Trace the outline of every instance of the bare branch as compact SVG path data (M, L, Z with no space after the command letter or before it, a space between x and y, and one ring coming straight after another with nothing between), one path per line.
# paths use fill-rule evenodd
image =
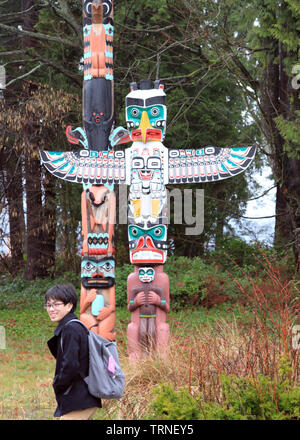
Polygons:
M6 84L6 87L8 87L12 84L17 81L25 78L26 77L30 75L37 70L43 65L41 64L39 64L39 65L33 68L33 69L26 73L18 77L11 80L11 81Z
M50 41L57 42L57 43L80 49L81 48L79 44L74 43L70 40L68 40L53 36L40 33L27 31L20 28L17 28L0 23L0 28L4 29L9 32L14 33L20 33L20 34L29 36L35 38Z
M164 31L168 29L174 28L174 25L169 25L162 28L157 27L153 28L148 28L142 29L132 28L123 24L124 23L116 22L115 21L116 25L117 25L122 27L128 30L135 32L152 32L156 33Z
M14 17L20 15L22 15L28 12L34 8L36 6L34 5L32 6L26 10L20 12L16 12L5 14L0 14L0 18L3 19L1 18ZM2 5L1 3L0 5Z
M36 61L40 61L43 65L47 65L52 67L56 70L63 74L77 84L77 85L82 86L82 79L72 74L66 69L62 66L64 65L57 64L52 61L51 60L39 57L35 58Z
M24 53L24 51L22 50L11 50L13 51L0 52L0 57L3 56L18 55L16 54Z

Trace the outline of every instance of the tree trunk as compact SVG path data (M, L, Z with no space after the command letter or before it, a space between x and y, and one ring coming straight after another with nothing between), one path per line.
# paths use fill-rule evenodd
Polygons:
M286 199L283 194L279 184L277 184L276 201L276 219L275 224L274 245L275 249L279 251L286 249L290 246L293 241L292 226L291 221L288 204Z
M284 148L284 140L276 126L275 122L275 118L279 116L287 117L299 108L299 98L295 95L293 100L290 99L289 81L284 66L284 60L290 56L284 51L282 46L275 40L266 37L264 44L270 48L268 52L268 58L261 85L261 107L263 114L263 127L265 134L272 149L273 157L271 164L275 178L277 182L277 196L276 211L279 215L276 222L275 240L276 246L291 242L291 237L293 237L295 261L298 266L299 271L300 246L298 232L300 225L300 161L294 158L289 157ZM291 100L295 108L291 109ZM279 214L286 213L286 217Z
M52 276L54 275L55 256L56 232L56 208L55 185L55 181L52 176L46 175L43 181L44 193L44 199L45 199L43 211L42 228L42 249L43 257L42 262L46 273ZM49 274L49 268L51 271Z
M288 207L291 224L291 232L294 238L293 245L294 254L298 272L300 278L300 161L296 159L285 157L284 178L284 192L286 196Z
M6 186L5 191L8 204L10 239L11 265L11 273L16 274L19 270L23 268L24 262L23 256L24 228L23 190L22 183L22 171L20 163L17 162L17 157L13 152L9 159L9 163L6 163Z
M218 209L216 213L216 221L215 240L215 249L217 250L221 247L222 241L224 234L225 216L224 209L225 205L224 202L226 199L226 195L224 191L217 191L215 196L217 200L221 201L216 203L218 203Z
M53 268L55 261L55 241L56 235L55 202L54 183L46 175L43 184L40 164L39 151L40 140L39 125L34 116L30 115L24 130L25 143L26 147L25 152L25 166L27 218L27 234L26 238L27 258L25 274L25 278L31 280L40 277L48 276L48 270ZM34 25L37 19L37 15L32 8L34 3L33 0L22 0L22 11L30 10L23 17L23 28L28 31L34 31ZM25 49L36 45L36 41L28 36L23 36L23 46ZM28 98L39 88L37 84L29 83L27 88Z
M43 208L42 203L41 176L40 160L34 157L32 153L32 149L28 147L26 154L25 161L26 197L27 229L27 258L25 275L25 279L32 280L36 278L46 276L42 262L43 258L42 243L42 212ZM33 140L31 136L28 140L31 146L33 144Z

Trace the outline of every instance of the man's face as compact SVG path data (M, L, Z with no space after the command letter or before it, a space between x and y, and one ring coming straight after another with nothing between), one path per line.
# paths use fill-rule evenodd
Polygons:
M51 321L54 322L60 322L71 310L73 306L71 303L69 303L65 305L62 301L55 299L49 299L46 304L46 308Z

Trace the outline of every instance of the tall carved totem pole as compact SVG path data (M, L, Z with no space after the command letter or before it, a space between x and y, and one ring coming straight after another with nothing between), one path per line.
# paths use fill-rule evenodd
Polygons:
M87 326L108 340L115 340L115 280L114 239L115 195L113 189L113 181L108 177L104 179L105 171L101 172L111 159L109 137L112 128L114 111L113 62L113 3L109 0L83 0L84 73L83 90L83 128L79 127L73 130L69 125L66 131L67 138L71 143L84 148L75 152L63 153L41 152L41 158L47 169L57 177L83 184L81 202L83 243L82 244L80 318ZM91 168L87 169L84 162L90 157Z
M115 292L114 225L116 206L113 188L116 183L129 185L128 232L130 261L134 266L134 272L128 277L127 288L128 309L131 313L131 322L128 327L128 351L131 360L138 360L154 349L163 355L168 353L169 339L169 327L167 323L167 315L170 306L169 291L169 280L163 269L168 250L167 229L168 218L166 184L211 182L232 177L242 172L249 166L255 155L255 147L220 148L211 146L198 149L168 149L163 143L166 133L166 120L167 116L166 95L163 84L159 81L144 80L130 85L130 92L126 98L126 128L120 127L113 130L113 7L112 0L83 0L84 68L83 101L83 128L67 128L66 134L70 142L82 147L76 151L62 152L41 151L41 159L46 168L54 175L67 181L83 184L82 203L82 248L80 318L91 330L110 340L115 340ZM131 146L123 151L114 149L117 145L132 142Z

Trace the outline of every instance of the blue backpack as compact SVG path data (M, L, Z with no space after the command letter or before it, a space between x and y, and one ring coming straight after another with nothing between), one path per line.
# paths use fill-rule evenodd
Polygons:
M121 368L118 356L118 352L115 343L107 340L87 328L84 323L77 319L72 319L65 324L67 325L71 322L78 322L88 331L89 357L89 375L82 379L87 383L90 394L98 398L108 399L119 398L123 396L125 385L125 375ZM62 336L61 338L61 349L62 347Z

